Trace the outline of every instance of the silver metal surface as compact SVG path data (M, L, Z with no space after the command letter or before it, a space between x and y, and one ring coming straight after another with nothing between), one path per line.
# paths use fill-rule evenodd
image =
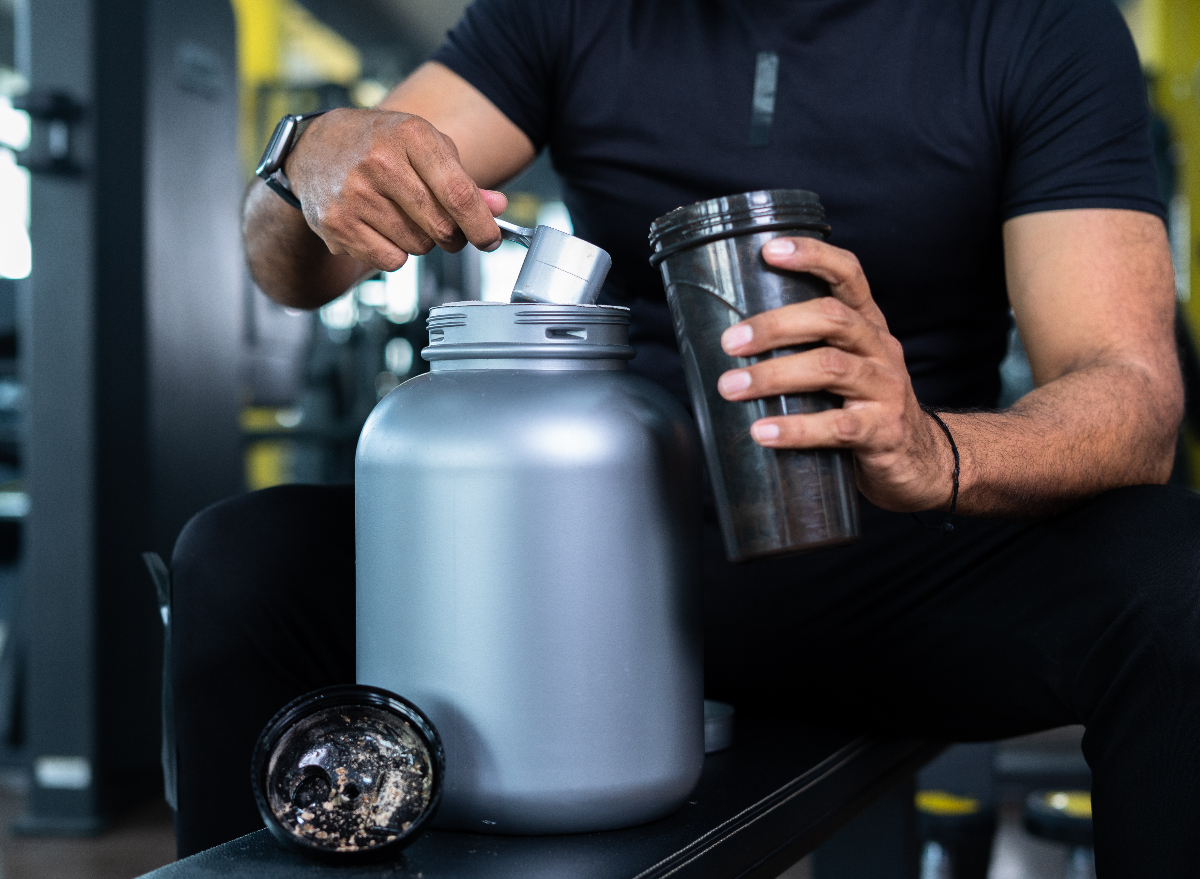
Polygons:
M537 230L520 226L500 219L496 219L496 224L500 228L503 240L509 241L520 244L527 248L531 247L533 236Z
M511 296L511 302L539 302L571 305L595 303L611 265L611 258L606 251L586 241L548 226L539 225L534 230L497 219L503 238L523 245L529 248Z
M698 445L689 416L663 389L624 370L624 355L597 357L599 351L626 350L627 312L619 308L461 302L432 310L431 372L402 384L379 404L362 431L356 464L357 680L399 692L427 712L444 738L447 766L445 795L438 826L501 833L565 833L617 828L653 820L681 806L701 774L704 745L701 638L694 569L699 536Z
M428 323L430 345L422 351L422 357L433 364L432 370L473 370L492 367L502 368L585 369L623 370L636 351L628 343L628 309L617 306L569 306L540 303L522 303L519 308L495 308L496 303L462 302L432 310Z

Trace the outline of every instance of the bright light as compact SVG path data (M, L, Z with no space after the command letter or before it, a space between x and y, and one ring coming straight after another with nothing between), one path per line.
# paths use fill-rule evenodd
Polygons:
M15 110L12 106L10 98L0 95L0 144L14 150L19 151L28 147L30 139L30 117L25 111Z
M411 256L396 272L384 273L384 284L385 314L389 321L398 324L408 323L417 316L419 301L419 259Z
M85 790L92 786L92 769L90 761L86 757L76 756L39 756L34 761L34 779L37 786L46 789Z
M0 411L11 411L20 409L24 398L24 384L14 379L1 379L0 384Z
M524 259L528 251L521 245L514 242L504 241L498 249L490 253L480 253L480 297L483 301L508 302Z
M27 170L16 165L14 154L8 149L0 148L0 277L15 279L27 277L31 269L31 247L28 232L29 192L29 178Z
M292 429L299 426L303 418L303 410L298 407L278 408L275 413L275 419L278 425L286 429Z
M0 490L0 518L11 519L23 518L28 515L31 506L28 494L24 491Z
M531 451L548 464L579 464L601 462L613 454L611 437L601 430L596 430L594 424L570 422L565 420L557 423L542 425L531 439Z
M352 290L320 308L320 320L329 330L342 331L347 331L356 325L358 318L357 302Z
M384 356L386 369L391 373L397 376L406 376L411 369L414 359L414 351L410 342L406 338L399 337L389 340L385 347Z
M361 80L350 89L351 98L358 107L373 107L383 100L388 91L387 87L375 80Z
M546 225L568 234L573 234L573 225L568 211L564 203L560 201L550 201L544 203L539 207L536 218L537 225Z
M368 280L360 283L358 287L358 300L360 305L379 308L386 307L386 283L382 280Z

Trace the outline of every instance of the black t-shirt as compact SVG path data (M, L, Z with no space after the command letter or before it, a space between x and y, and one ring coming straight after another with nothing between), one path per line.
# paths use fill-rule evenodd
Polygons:
M1002 221L1029 212L1075 208L1127 208L1163 215L1153 165L1145 90L1129 32L1111 0L476 0L433 58L466 78L527 134L537 149L548 146L578 235L608 250L614 261L604 300L634 307L635 368L680 392L682 381L660 278L648 265L650 221L676 207L716 196L758 189L801 188L818 192L833 228L831 242L856 253L892 330L902 343L918 397L931 405L994 406L1009 324L1001 236ZM756 57L773 51L779 57L774 111L766 146L750 146Z

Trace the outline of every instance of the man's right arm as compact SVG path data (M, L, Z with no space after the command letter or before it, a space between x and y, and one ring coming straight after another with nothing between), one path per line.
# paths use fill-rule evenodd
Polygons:
M476 89L445 66L432 62L423 65L389 94L376 109L336 109L310 122L289 157L284 169L292 189L303 205L302 214L257 180L246 194L243 215L243 239L251 273L262 290L274 300L292 307L315 308L337 297L361 278L377 270L394 271L412 254L425 254L436 245L455 253L469 242L484 250L495 249L501 238L493 217L504 211L505 196L487 189L511 178L534 159L535 149L527 136Z

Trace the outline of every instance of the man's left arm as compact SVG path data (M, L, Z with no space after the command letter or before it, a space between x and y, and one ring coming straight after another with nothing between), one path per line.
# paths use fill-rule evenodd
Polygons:
M1165 481L1170 473L1182 405L1182 389L1174 343L1174 285L1165 230L1159 218L1135 210L1077 209L1024 214L1005 222L1004 235L1009 297L1033 372L1036 389L1005 411L943 414L962 456L958 511L983 517L1043 514L1115 486ZM813 273L829 282L834 296L761 314L727 330L722 339L726 352L746 357L784 346L824 340L824 346L725 373L718 387L728 400L824 389L844 396L844 407L823 413L762 419L751 430L764 446L787 448L846 447L855 453L859 486L868 499L887 510L910 511L948 508L952 487L952 457L948 441L915 399L899 343L889 332L856 259L848 252L808 238L785 238L763 247L764 260L780 268Z

